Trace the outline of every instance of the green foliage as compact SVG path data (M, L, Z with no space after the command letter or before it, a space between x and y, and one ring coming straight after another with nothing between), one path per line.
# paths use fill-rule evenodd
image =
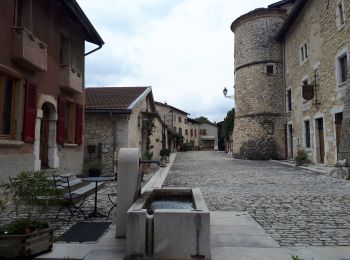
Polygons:
M7 205L7 201L4 199L0 199L0 216L5 210Z
M153 157L153 152L149 151L151 150L146 150L142 155L142 160L151 160Z
M183 144L184 140L184 138L181 134L177 133L175 137L176 139L177 144L181 146Z
M235 108L232 108L232 110L228 111L227 115L224 120L223 126L223 130L224 136L226 140L229 140L232 134L234 126Z
M180 151L186 152L187 151L192 151L193 149L193 145L190 143L186 143L182 144L182 146L180 147Z
M14 202L16 207L16 212L18 212L18 208L21 204L25 207L26 216L19 221L26 223L23 225L28 228L35 222L39 219L42 214L46 211L50 199L55 196L55 190L52 181L48 180L44 175L43 172L37 171L39 172L22 171L18 176L14 178L10 178L10 183L6 185L6 189L10 192L10 195ZM19 220L15 220L17 223Z
M160 150L160 155L161 157L165 156L169 156L170 154L170 150L165 148L164 148Z
M84 170L101 171L103 166L103 164L101 160L88 160L84 162Z
M211 123L207 117L203 116L198 116L200 117L195 118L195 120L201 123Z
M304 259L297 257L299 256L292 256L292 260L302 260Z
M26 230L34 231L39 230L41 230L49 227L49 225L47 221L43 220L34 220L28 224L26 220L24 219L20 219L12 222L4 227L2 231L0 231L0 234L13 235L17 235L26 234Z

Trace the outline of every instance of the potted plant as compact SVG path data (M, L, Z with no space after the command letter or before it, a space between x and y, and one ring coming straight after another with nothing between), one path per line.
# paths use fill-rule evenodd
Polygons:
M144 161L151 160L153 157L153 152L151 152L151 151L147 149L142 155L142 160L146 160ZM142 173L145 174L149 173L150 165L149 163L142 163Z
M308 158L306 153L304 149L300 148L298 148L297 151L297 153L295 157L295 165L298 166L302 165L304 161L305 162L308 161Z
M170 153L169 149L164 148L160 150L161 162L161 166L165 167L163 166L165 166L165 162L169 162L168 156L169 158Z
M101 174L103 165L101 160L89 160L84 162L84 170L88 171L89 177L99 177Z
M18 207L23 207L25 214L22 218L13 218L12 222L0 228L0 258L5 257L15 257L20 258L29 257L52 250L53 241L53 229L48 221L40 218L46 211L48 205L48 201L54 193L53 183L46 178L42 172L24 172L26 171L20 173L17 177L10 179L10 183L6 187L15 206L18 213Z

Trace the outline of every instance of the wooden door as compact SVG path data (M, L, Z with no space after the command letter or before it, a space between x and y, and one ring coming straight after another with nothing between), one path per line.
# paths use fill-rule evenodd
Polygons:
M323 119L321 118L317 120L319 135L319 149L320 163L324 163L324 157L325 153L324 148L324 134L323 123Z
M342 123L343 113L339 113L335 114L335 125L336 135L336 139L337 153L339 152L340 142L341 135L341 131Z
M48 105L44 104L42 108L43 112L43 116L41 124L40 135L40 158L42 166L42 168L48 168L48 149L49 129L49 123L50 111Z

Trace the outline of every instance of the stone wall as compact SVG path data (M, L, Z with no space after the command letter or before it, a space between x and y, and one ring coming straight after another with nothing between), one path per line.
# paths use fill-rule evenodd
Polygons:
M347 19L344 27L338 29L336 22L336 0L324 1L310 0L305 6L303 10L287 34L284 40L286 51L285 58L286 80L286 87L292 91L292 111L287 114L287 121L293 126L293 153L295 156L297 148L303 148L307 153L312 162L317 163L321 162L319 147L318 132L315 120L319 118L323 118L324 136L324 147L325 151L324 162L327 165L334 165L337 160L337 144L335 126L335 114L344 111L344 97L346 86L337 84L336 56L343 50L347 50L349 54L350 42L350 26L349 22L350 12L350 3L344 0L345 14ZM315 104L316 98L307 102L302 98L302 84L303 80L307 79L309 84L313 82L315 73L316 73L318 87L317 92L317 100L319 104ZM304 120L310 120L311 148L305 146ZM300 49L301 45L307 43L309 55L305 62L301 62L300 57ZM344 113L343 125L345 122L345 115Z
M235 114L235 124L233 138L233 153L240 158L240 152L242 145L248 141L257 141L261 139L271 139L276 143L278 148L276 152L279 158L285 157L284 138L284 98L283 78L282 55L282 45L275 40L275 36L285 19L285 14L283 11L267 9L258 9L237 19L232 25L231 28L235 34L235 103L236 107ZM267 66L272 66L272 73L267 73Z
M84 137L85 147L84 158L88 160L89 156L87 149L88 145L95 145L95 153L91 155L91 159L98 159L99 155L98 146L101 142L101 153L103 165L103 169L102 173L110 175L114 173L114 166L117 166L114 161L114 152L118 152L119 148L128 147L128 119L129 115L115 115L92 113L85 113L85 128ZM114 148L114 129L116 129L116 151Z

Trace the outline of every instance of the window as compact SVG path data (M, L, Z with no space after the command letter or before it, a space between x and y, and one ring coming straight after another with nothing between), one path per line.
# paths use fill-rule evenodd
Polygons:
M177 130L176 126L175 128L174 126L174 132L178 131Z
M179 121L181 124L182 120L182 119L179 115L178 119L178 123Z
M306 148L310 148L311 146L310 130L310 122L309 120L305 120L304 123L304 130L305 146Z
M194 133L194 137L197 137L197 130L195 128Z
M188 124L188 122L186 118L184 120L185 125L186 124Z
M207 130L205 129L200 129L200 135L206 135L207 134Z
M64 133L64 142L67 143L75 143L76 121L76 105L73 103L71 103L67 102L66 105L65 114Z
M340 72L339 79L340 81L338 82L342 83L346 82L347 78L347 56L345 55L341 57L340 56L339 61Z
M287 112L293 111L292 110L292 96L291 89L288 89L287 92Z
M0 74L0 137L4 139L14 139L15 131L14 126L15 120L14 121L15 98L16 94L14 84L15 84L15 80L7 76Z
M300 59L301 65L304 64L308 57L308 48L306 43L304 44L300 47Z
M344 1L340 0L337 2L336 9L336 22L338 29L341 29L345 23Z
M272 64L267 64L266 71L267 75L271 75L274 74L274 65Z
M190 129L190 136L193 137L193 129Z
M69 49L70 44L69 37L68 39L65 35L61 34L60 43L60 64L63 65L67 65L71 63L70 60L70 47Z
M17 27L23 27L27 29L32 32L33 30L33 25L32 18L33 14L32 9L32 0L16 0L15 7L15 23Z
M185 129L185 135L188 135L188 129Z
M183 128L179 127L179 134L182 135L182 129Z
M344 48L337 54L336 63L336 82L338 86L341 85L342 85L347 82L348 66L348 50L345 48Z

